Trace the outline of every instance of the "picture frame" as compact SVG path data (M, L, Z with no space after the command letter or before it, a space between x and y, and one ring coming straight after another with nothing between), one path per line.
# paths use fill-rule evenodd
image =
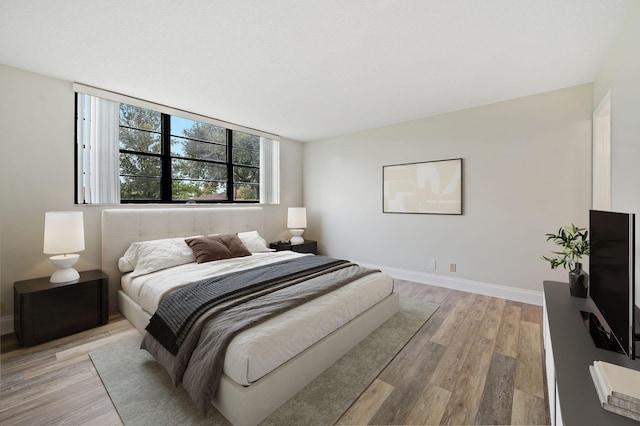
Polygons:
M431 214L450 215L463 215L463 158L452 159L389 165L383 166L383 213Z

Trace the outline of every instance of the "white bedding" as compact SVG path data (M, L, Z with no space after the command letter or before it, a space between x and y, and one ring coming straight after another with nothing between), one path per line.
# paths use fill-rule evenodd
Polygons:
M393 292L393 278L379 272L362 278L335 291L269 320L236 336L228 348L223 371L230 378L240 385L249 385L351 320ZM191 263L132 278L127 275L122 277L122 287L126 294L139 304L146 312L154 313L163 296L174 289L216 274L223 274L305 255L288 251L268 253L256 253L250 256L200 264Z
M238 271L306 255L288 251L256 253L250 256L233 258L198 264L194 262L181 265L135 277L130 274L123 275L121 282L123 290L147 312L154 313L163 297L169 292L177 288L209 277Z

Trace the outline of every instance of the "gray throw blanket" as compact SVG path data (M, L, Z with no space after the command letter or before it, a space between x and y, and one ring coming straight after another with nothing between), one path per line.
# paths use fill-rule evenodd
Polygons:
M172 354L176 355L187 334L197 319L209 308L240 297L255 294L266 289L277 289L279 285L313 273L329 269L333 266L347 263L346 261L323 256L304 256L246 270L214 277L206 279L175 291L163 299L145 329Z
M310 275L304 278L300 276L290 280L285 280L275 285L275 289L258 288L255 294L242 294L236 299L223 302L210 308L193 323L176 355L172 354L149 333L145 335L141 347L149 351L168 372L175 386L181 383L187 392L203 413L207 411L217 390L222 371L226 349L233 338L241 332L291 309L376 271L348 263L337 263L322 271L312 271Z

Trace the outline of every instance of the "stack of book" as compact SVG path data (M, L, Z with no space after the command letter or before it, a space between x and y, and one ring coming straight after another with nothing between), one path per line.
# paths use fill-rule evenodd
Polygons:
M599 399L604 409L612 412L635 420L640 422L640 371L627 368L602 361L594 361L594 365L590 365L589 368Z

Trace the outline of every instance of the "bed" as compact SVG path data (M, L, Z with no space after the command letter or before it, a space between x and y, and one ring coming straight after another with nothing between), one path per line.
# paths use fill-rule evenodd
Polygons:
M254 425L261 421L352 348L396 312L399 306L398 295L392 291L393 280L385 274L374 273L347 285L344 296L329 295L323 296L298 308L294 313L278 316L278 322L294 324L304 331L303 322L317 324L329 305L335 302L325 300L331 297L337 298L337 310L346 310L346 306L352 304L351 287L381 288L391 281L391 291L386 294L377 296L379 300L365 303L373 304L344 323L323 336L319 336L310 346L296 352L291 358L283 361L272 361L275 366L267 366L260 372L247 372L246 376L233 372L225 360L225 367L216 392L211 402L233 425ZM131 291L131 279L118 268L118 262L132 242L180 238L203 235L252 232L261 235L263 231L263 212L261 207L221 207L215 208L185 207L154 209L107 209L102 212L102 268L110 277L110 302L142 333L152 317L152 311L162 296L155 295L150 299L139 298L135 291ZM271 262L270 257L280 260L301 255L290 252L254 253L246 259L256 263ZM250 329L234 338L226 354L234 350L242 350L246 345L238 344L236 349L231 348L236 341L245 343L256 339L256 330ZM178 268L190 268L190 264L176 267L176 272L152 272L179 276L191 274ZM238 352L233 352L227 359L240 359ZM267 328L274 326L273 321L267 321ZM228 263L240 263L231 258ZM317 317L304 318L309 313ZM123 290L122 282L129 293Z

